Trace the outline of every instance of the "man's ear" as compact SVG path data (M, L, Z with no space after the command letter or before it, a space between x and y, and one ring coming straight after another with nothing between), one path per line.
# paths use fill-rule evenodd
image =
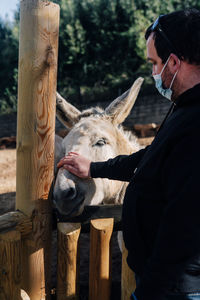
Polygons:
M172 53L171 54L171 59L169 61L169 67L171 72L174 73L179 69L180 65L180 60L177 55L176 55Z

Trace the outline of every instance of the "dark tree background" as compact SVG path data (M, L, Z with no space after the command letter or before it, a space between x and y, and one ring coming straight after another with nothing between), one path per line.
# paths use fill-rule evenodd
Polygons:
M58 91L64 96L69 98L78 105L89 102L109 100L115 97L129 87L137 76L144 76L146 80L143 89L143 93L148 93L152 91L152 79L150 75L150 70L146 62L145 55L145 41L144 36L145 30L156 18L160 14L164 14L172 11L191 7L200 8L200 0L104 0L55 0L61 7L59 44ZM10 23L6 20L0 20L0 113L8 113L17 110L17 78L18 56L19 14L19 8L15 14L14 22Z

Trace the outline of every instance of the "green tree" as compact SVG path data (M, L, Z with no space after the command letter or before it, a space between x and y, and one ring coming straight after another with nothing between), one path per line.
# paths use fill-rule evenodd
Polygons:
M18 25L19 15L16 11L15 18L15 22L11 23L5 20L0 20L0 58L1 56L0 65L0 111L1 113L13 111L16 111L17 107L17 80L18 74L17 70L18 64Z
M140 63L140 59L135 51L136 47L135 40L129 38L131 22L132 20L131 1L109 0L98 0L94 1L88 0L78 1L63 0L59 2L61 6L61 18L59 48L59 68L58 87L65 90L66 86L75 88L80 96L80 87L86 86L92 88L99 86L107 87L121 80L119 79L127 80L131 69L131 74L138 69Z
M59 54L58 71L58 89L62 94L80 102L96 99L96 100L107 99L128 88L135 78L140 75L145 76L147 86L153 83L149 69L146 63L146 43L144 36L146 28L156 19L158 15L190 7L195 7L200 9L200 0L194 0L85 0L53 0L61 6L60 16ZM19 22L19 7L16 11L14 21L12 24L4 20L0 20L0 53L1 57L0 64L1 69L0 76L0 112L4 112L12 110L16 110L17 96L17 76L18 44ZM112 91L112 96L109 91Z

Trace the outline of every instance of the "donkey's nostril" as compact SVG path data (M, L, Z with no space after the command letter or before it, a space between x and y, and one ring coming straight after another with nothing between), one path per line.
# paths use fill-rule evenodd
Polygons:
M64 198L71 199L75 198L76 196L76 192L75 188L71 187L69 188L64 191L64 196L63 194Z
M70 197L73 197L76 193L75 188L71 188L73 187L69 188L67 191L67 195Z

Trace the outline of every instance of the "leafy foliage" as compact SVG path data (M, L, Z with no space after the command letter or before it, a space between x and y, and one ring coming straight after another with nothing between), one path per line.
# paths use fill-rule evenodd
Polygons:
M17 71L18 49L18 41L16 35L17 29L9 23L7 22L0 21L0 58L1 56L0 65L0 100L1 98L0 105L0 112L8 112L16 109L16 101Z
M152 82L149 75L150 71L146 63L146 54L144 34L146 29L156 18L160 14L164 14L176 10L192 7L200 8L200 0L108 0L53 0L61 6L60 25L59 48L58 81L58 89L64 96L69 96L79 104L84 102L93 101L100 101L115 97L119 93L128 88L135 78L139 75L146 76L146 81L147 85ZM0 76L0 112L8 112L12 110L16 110L17 88L18 29L19 21L19 11L17 9L13 25L4 20L0 20L0 53L1 57L0 64L1 69Z

